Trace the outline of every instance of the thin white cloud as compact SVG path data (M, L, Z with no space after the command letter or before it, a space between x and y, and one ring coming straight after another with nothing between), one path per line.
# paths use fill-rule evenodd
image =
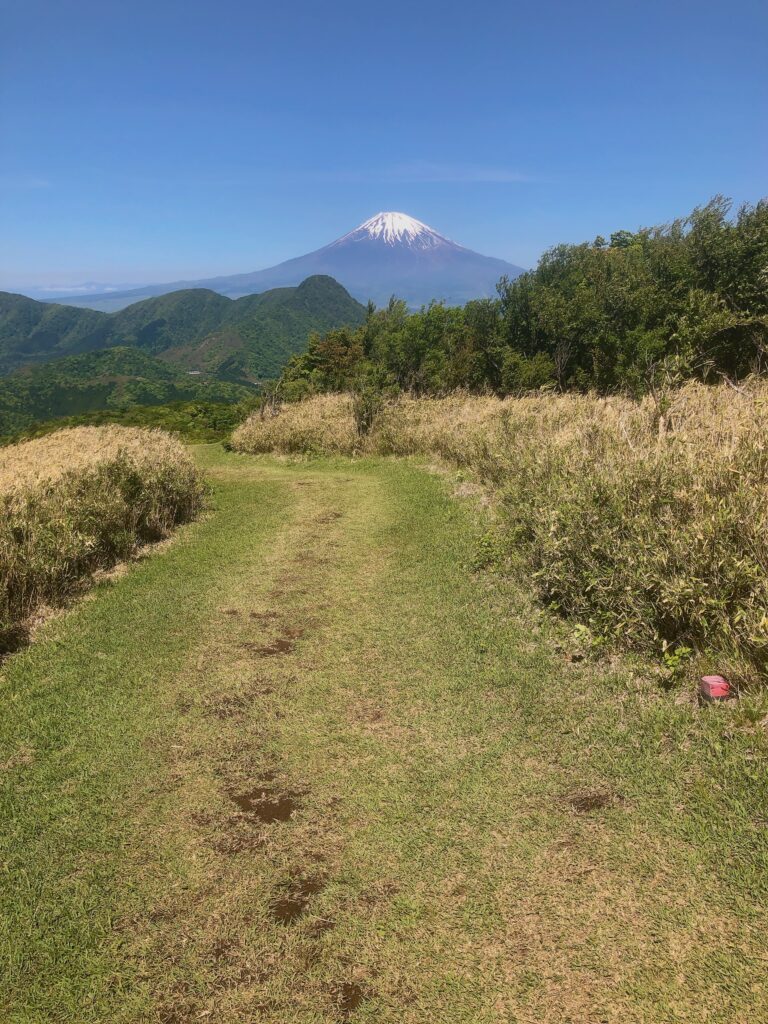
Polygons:
M427 184L450 183L464 184L483 183L511 184L540 183L550 179L501 166L412 160L392 164L364 167L343 167L326 169L286 168L277 171L271 168L257 167L246 169L236 169L220 174L188 177L181 174L174 178L146 176L131 176L128 180L131 185L172 185L177 189L180 184L194 188L228 188L247 187L277 181L364 184Z
M387 166L354 170L346 169L312 173L310 177L321 180L355 183L427 184L434 183L494 183L507 184L530 183L543 179L505 167L470 164L458 164L415 160Z
M392 180L407 182L448 183L520 183L534 181L533 177L508 168L470 164L461 164L439 163L424 161L415 161L393 166L388 172L388 177Z
M64 294L71 295L92 293L93 291L104 292L119 291L124 286L105 285L94 283L87 283L89 284L36 286L39 291L54 294ZM134 287L131 285L126 285L125 288Z
M51 187L51 182L43 177L31 176L0 175L0 189L13 190L31 190L46 189Z

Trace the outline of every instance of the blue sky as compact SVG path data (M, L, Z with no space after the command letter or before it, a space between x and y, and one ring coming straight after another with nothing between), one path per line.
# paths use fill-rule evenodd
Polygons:
M763 0L634 2L389 0L263 2L3 0L0 6L0 288L77 284L82 281L139 283L253 270L319 247L381 209L403 210L471 248L529 267L549 245L669 220L720 192L744 202L768 195L768 7Z

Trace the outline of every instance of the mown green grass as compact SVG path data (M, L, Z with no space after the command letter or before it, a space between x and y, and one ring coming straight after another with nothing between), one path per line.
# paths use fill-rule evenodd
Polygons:
M524 585L492 571L472 572L488 525L471 504L451 496L452 480L404 463L342 460L287 464L222 453L212 446L197 451L216 488L212 515L44 631L35 646L5 665L3 730L6 796L3 1016L12 1021L380 1022L539 1022L758 1021L768 1016L764 953L768 847L764 734L742 707L699 709L685 694L664 691L641 663L568 663L557 626L535 610ZM230 797L263 782L295 796L295 812L288 821L257 824L237 812ZM315 888L294 921L277 921L275 907L309 880ZM288 630L304 632L284 655L258 654Z
M242 536L266 543L279 520L290 513L290 503L279 485L249 481L215 490L208 519L182 529L170 548L134 566L125 577L99 585L92 597L45 627L31 648L9 659L0 674L2 702L2 866L2 1019L16 1021L109 1020L108 1006L123 999L122 987L136 982L134 965L120 960L121 936L112 929L120 913L167 883L162 871L173 873L173 849L158 849L141 823L144 806L163 806L167 737L172 736L178 712L167 703L169 682L190 656L200 630L220 601L214 581L238 572ZM150 882L140 861L156 865Z

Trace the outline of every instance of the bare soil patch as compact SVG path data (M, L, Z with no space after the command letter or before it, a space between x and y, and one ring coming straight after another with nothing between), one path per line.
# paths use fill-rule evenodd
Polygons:
M299 793L282 791L278 786L272 785L274 776L267 776L264 781L252 790L241 792L229 790L227 794L232 802L236 805L241 814L246 815L252 820L265 824L289 821L299 806Z
M355 982L345 981L332 988L331 993L340 1013L340 1018L344 1020L348 1019L354 1010L358 1009L362 1005L366 998L366 994L361 986Z
M286 893L272 901L270 908L271 914L276 922L285 925L292 924L306 912L312 898L323 890L326 882L320 877L302 878L289 882Z
M278 638L265 645L258 645L247 643L242 645L259 657L270 657L288 654L294 650L297 641L305 635L306 630L301 627L285 627Z
M250 619L263 623L267 623L276 619L279 617L277 611L266 611L262 612L252 611L248 614Z
M567 799L568 804L578 813L589 813L607 808L620 802L620 798L614 793L608 790L593 789L578 791L569 795Z

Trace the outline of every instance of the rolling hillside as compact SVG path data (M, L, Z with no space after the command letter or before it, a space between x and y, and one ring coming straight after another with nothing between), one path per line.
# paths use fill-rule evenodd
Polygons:
M135 406L156 406L184 400L233 403L253 394L253 387L194 376L136 348L117 347L68 357L49 363L28 367L0 380L0 436L23 430L40 421L106 409L123 409Z
M119 346L133 347L168 360L180 369L203 370L213 376L232 381L244 382L277 376L289 357L304 348L310 330L323 331L346 324L360 324L365 310L333 278L318 276L309 278L296 287L278 289L233 300L206 289L183 290L138 302L114 314L41 302L9 293L0 293L0 374L7 374L24 366Z

